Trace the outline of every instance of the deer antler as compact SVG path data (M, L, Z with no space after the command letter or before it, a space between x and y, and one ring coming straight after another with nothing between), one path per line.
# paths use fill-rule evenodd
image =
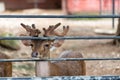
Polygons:
M65 27L64 25L63 27L63 32L61 34L57 32L54 31L55 35L58 36L62 37L66 35L68 33L69 27L70 26Z
M29 36L31 36L35 37L39 36L40 32L41 33L39 29L36 29L35 24L32 24L31 26L23 24L22 22L21 25L29 34Z
M65 27L64 25L63 28L63 32L61 33L57 33L59 32L54 31L57 27L61 25L61 23L58 23L55 25L48 26L50 27L47 29L43 28L44 34L44 36L49 36L54 35L59 36L63 37L62 36L66 35L69 29L69 26Z

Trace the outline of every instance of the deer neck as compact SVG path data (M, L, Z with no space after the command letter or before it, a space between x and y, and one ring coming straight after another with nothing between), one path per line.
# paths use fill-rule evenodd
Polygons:
M38 76L39 77L40 76L40 77L48 77L48 76L51 76L51 75L53 72L56 72L56 70L54 71L53 70L56 69L56 66L55 66L54 61L39 61L35 63L37 65L35 66L36 68L35 69L36 69L36 76ZM47 52L45 52L46 54L50 54L50 51ZM51 71L52 70L52 71Z
M49 61L42 61L40 62L36 62L36 76L44 76L45 77L50 76L50 70L51 62Z

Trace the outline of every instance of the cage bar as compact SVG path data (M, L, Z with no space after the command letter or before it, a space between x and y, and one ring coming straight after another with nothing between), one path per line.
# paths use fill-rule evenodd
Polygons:
M96 40L97 39L101 40L106 39L120 39L120 36L71 36L57 37L53 36L55 37L31 37L27 36L29 37L25 36L27 37L0 37L0 40L62 40L60 39L69 40L81 40L82 39L87 40L91 39Z
M33 58L29 59L0 59L0 62L27 62L32 61L30 62L41 61L79 61L83 60L88 61L98 61L101 60L99 61L104 60L120 60L120 58L59 58L55 59L57 58L53 59L42 59L36 58Z
M22 77L16 78L9 77L7 78L0 78L0 80L120 80L120 76L53 76L55 77L51 76L53 77L30 77L20 78Z
M0 18L120 18L120 15L0 15Z

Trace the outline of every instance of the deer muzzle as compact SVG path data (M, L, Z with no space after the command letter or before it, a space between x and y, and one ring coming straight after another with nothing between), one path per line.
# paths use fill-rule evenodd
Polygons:
M31 56L36 58L38 56L38 52L32 52Z

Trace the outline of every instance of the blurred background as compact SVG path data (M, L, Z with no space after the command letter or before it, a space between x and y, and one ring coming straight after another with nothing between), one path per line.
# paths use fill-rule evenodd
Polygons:
M84 13L86 12L95 13L102 13L106 12L107 13L112 12L112 0L91 0L93 1L87 0L51 0L53 1L47 0L19 0L21 1L17 0L13 0L11 1L5 0L0 0L0 8L1 6L0 10L2 11L9 10L19 10L28 9L35 8L39 9L54 10L61 10L67 13L68 14L81 13L85 12ZM118 13L120 8L119 9L119 5L120 1L119 0L115 0L115 9L116 13Z
M0 0L0 15L106 15L113 14L113 0ZM60 22L62 23L60 27L56 30L60 32L62 31L62 26L70 25L70 30L67 36L104 36L115 35L118 23L118 19L114 19L114 29L113 26L112 19L100 18L71 18L73 19L52 18L46 19L48 18L0 18L0 36L5 36L3 37L10 36L18 36L22 33L25 33L25 30L21 27L20 23L23 23L28 25L35 24L37 28L38 28L42 31L43 26L44 27L49 27L49 25L54 25ZM52 53L54 54L51 54L51 58L57 58L63 50L64 51L69 50L81 52L83 54L84 58L89 58L93 57L95 58L116 57L120 57L120 51L119 47L112 45L112 40L66 40L66 41L61 48L59 48L53 52ZM86 61L86 67L87 75L119 75L120 73L120 66L119 61ZM29 47L24 46L21 42L22 41L10 40L0 40L0 52L7 54L11 58L31 58L31 48ZM13 77L30 76L35 76L35 69L34 62L13 62ZM120 7L120 0L114 0L115 5L114 12L115 15L119 15Z

